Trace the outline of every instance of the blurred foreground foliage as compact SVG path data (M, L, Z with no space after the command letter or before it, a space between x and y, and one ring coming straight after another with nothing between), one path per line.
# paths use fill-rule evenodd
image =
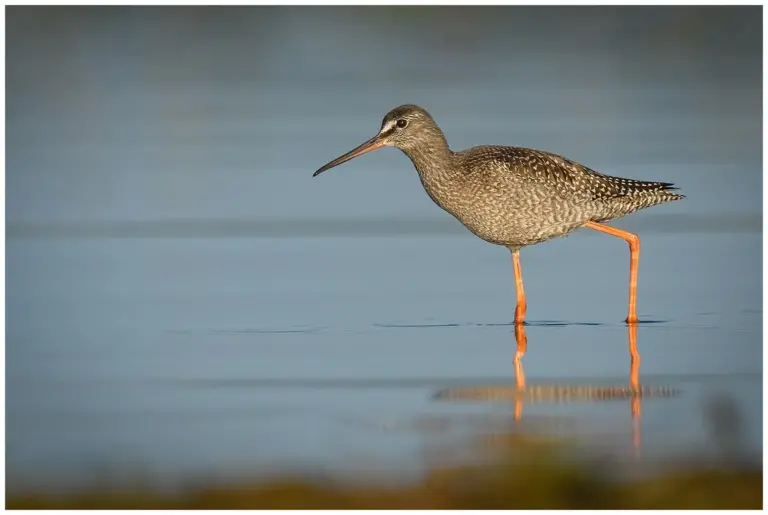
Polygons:
M528 442L523 445L515 445L517 452L492 464L439 468L429 473L419 483L399 486L375 484L355 485L325 480L290 478L239 484L191 487L180 493L163 493L145 489L123 490L101 489L63 494L9 493L6 509L545 509L760 509L762 505L762 470L755 466L725 466L682 464L676 467L665 467L664 473L630 479L611 468L568 458L564 448L550 443Z

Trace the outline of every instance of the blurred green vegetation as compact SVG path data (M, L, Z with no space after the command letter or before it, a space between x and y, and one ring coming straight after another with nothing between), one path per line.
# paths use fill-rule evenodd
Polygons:
M321 481L298 478L288 478L209 487L199 486L174 494L142 489L109 490L103 489L58 495L38 493L8 493L6 509L666 509L762 509L762 470L757 467L723 467L691 464L665 468L664 474L632 479L616 479L622 475L609 467L592 465L569 458L568 447L538 440L517 443L515 452L493 464L441 468L433 470L419 483L399 486Z

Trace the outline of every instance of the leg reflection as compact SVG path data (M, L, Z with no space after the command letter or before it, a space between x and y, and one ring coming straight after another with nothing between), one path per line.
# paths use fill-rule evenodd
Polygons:
M629 379L632 428L632 445L635 456L639 456L641 445L641 408L642 394L639 379L639 370L641 359L637 347L637 324L627 324L630 367ZM524 325L515 325L515 336L517 348L513 361L515 370L516 386L516 393L514 397L514 420L521 420L526 392L526 381L522 363L522 359L527 350L527 337Z
M525 389L525 377L522 364L522 359L527 349L527 336L523 324L515 324L515 337L517 344L517 350L513 362L515 366L516 387L518 391L515 397L514 414L514 420L519 420L522 418L523 404L523 392Z
M630 359L630 387L632 390L631 405L632 427L632 443L635 456L639 456L641 444L641 391L639 383L639 368L641 360L640 355L637 349L637 324L628 324L628 336Z

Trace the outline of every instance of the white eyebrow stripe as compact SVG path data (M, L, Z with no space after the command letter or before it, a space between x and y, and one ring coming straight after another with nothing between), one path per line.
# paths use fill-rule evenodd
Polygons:
M389 131L394 128L395 124L395 120L389 120L382 128L379 133L383 133Z

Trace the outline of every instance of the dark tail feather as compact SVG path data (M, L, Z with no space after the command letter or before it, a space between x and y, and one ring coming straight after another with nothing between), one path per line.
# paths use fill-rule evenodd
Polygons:
M601 178L604 182L604 187L600 190L601 196L606 196L614 198L619 197L639 198L644 197L656 197L663 202L685 198L683 194L672 193L679 190L673 183L662 182L644 181L608 176L602 176Z
M652 182L650 183L645 183L648 184L652 184L657 186L657 189L665 191L672 191L679 190L678 186L677 188L673 183L659 182Z
M644 183L653 185L654 186L647 189L641 190L640 194L658 195L660 201L665 202L684 199L685 195L673 192L680 190L672 183L658 182Z

